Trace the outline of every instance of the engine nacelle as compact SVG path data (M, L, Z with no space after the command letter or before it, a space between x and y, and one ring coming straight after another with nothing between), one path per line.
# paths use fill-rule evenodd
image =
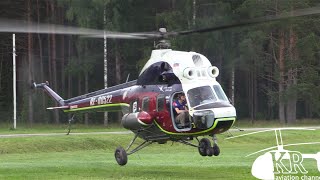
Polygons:
M190 80L195 78L195 73L196 75L195 69L191 68L186 68L183 72L183 76L188 79L190 79Z
M152 124L152 122L153 118L146 112L142 111L143 112L129 113L126 114L122 117L122 121L121 122L124 128L131 130L136 130L147 127L148 126Z
M212 66L208 68L208 73L210 77L215 78L219 75L219 70L216 66Z

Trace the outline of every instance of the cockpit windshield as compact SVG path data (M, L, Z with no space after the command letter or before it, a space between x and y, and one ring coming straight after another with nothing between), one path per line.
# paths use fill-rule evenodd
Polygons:
M210 86L201 86L203 87L199 87L191 89L187 92L188 100L190 104L191 107L194 107L202 104L206 104L211 103L217 101L217 99Z

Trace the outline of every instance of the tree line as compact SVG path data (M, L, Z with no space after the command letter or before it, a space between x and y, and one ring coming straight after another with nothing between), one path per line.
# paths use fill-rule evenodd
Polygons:
M308 16L207 33L171 38L172 49L198 52L206 56L212 63L220 69L218 80L237 109L238 118L245 118L254 121L258 119L277 119L282 123L294 123L297 119L308 118L318 118L320 110L319 41L319 15ZM289 13L295 10L316 6L318 1L312 0L202 0L85 0L17 0L12 2L6 1L0 3L2 17L10 19L18 19L32 22L57 24L125 32L138 32L155 31L162 27L172 30L184 30L223 25L258 17L278 15L284 13ZM16 34L17 54L18 120L29 124L36 123L65 123L68 117L58 111L45 111L46 107L55 106L54 102L42 92L30 90L30 81L42 82L49 81L52 88L65 99L96 90L104 88L104 39L93 39L70 35L40 34ZM144 64L150 56L154 40L121 40L107 39L108 86L114 85L125 82L130 73L130 80L136 79ZM12 122L12 38L10 33L2 33L0 41L0 113L3 117L0 121ZM78 117L79 121L86 124L93 123L103 124L103 114L96 113ZM118 122L121 115L110 114L110 121Z

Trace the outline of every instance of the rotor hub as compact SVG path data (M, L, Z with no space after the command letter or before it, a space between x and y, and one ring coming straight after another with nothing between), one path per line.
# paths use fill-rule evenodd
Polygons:
M171 44L167 37L167 32L166 28L159 28L159 33L160 31L161 38L157 43L155 46L156 49L169 49L171 46Z

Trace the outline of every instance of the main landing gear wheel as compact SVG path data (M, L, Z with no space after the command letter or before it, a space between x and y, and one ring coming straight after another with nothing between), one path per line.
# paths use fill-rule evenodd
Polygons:
M220 153L220 149L218 145L216 144L214 144L212 150L213 148L213 154L214 156L218 156Z
M118 164L122 166L126 165L127 161L128 160L126 151L121 147L118 147L115 151L115 158Z
M205 138L202 138L199 142L198 151L199 149L199 154L202 156L212 156L213 154L213 148L211 147L211 143L209 139Z
M218 156L220 153L220 149L218 145L217 144L217 138L215 134L213 136L213 154L214 156Z
M207 155L207 156L211 157L214 153L214 151L212 147L208 147L206 151Z

